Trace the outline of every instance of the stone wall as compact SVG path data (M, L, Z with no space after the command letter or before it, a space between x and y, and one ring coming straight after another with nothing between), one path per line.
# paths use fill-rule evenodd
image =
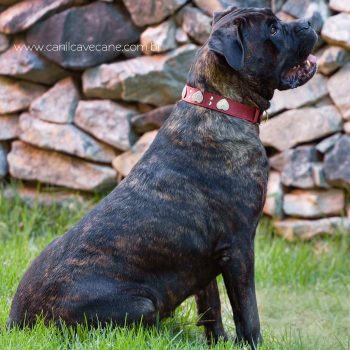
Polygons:
M206 41L210 32L212 11L223 9L228 5L270 7L285 21L311 14L317 9L321 14L324 22L322 34L316 53L319 60L319 73L306 85L296 90L276 93L269 113L271 118L261 125L261 137L271 161L271 173L265 214L273 217L276 231L289 239L295 236L308 239L318 234L350 229L350 209L346 205L350 180L350 2L341 0L304 0L162 0L91 1L87 0L0 0L0 178L7 182L11 177L22 180L26 187L19 193L28 198L32 197L31 187L37 183L74 190L91 192L109 189L126 176L148 147L180 96L190 64L198 47ZM131 46L141 43L142 49ZM45 192L45 203L50 200ZM111 51L111 45L120 48Z

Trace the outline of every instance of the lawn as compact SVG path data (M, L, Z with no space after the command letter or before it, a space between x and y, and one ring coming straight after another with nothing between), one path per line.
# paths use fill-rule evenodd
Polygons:
M263 220L259 228L256 243L256 275L258 299L263 333L265 342L261 349L350 349L350 234L340 233L335 237L325 238L308 243L297 242L289 243L278 237L273 236L269 221ZM188 300L176 312L173 318L161 322L159 326L146 330L141 327L99 329L92 331L82 327L75 332L68 329L59 330L52 327L48 328L39 323L34 329L6 331L5 323L8 316L11 300L21 277L31 260L56 236L62 234L78 220L88 209L89 205L79 205L68 208L29 207L18 199L8 200L3 197L0 189L0 258L1 262L0 275L0 349L156 349L208 349L200 328L196 327L196 313L193 299ZM224 321L227 331L233 336L234 330L229 303L223 288L223 284L219 277L221 289ZM214 349L234 349L232 343L219 343Z

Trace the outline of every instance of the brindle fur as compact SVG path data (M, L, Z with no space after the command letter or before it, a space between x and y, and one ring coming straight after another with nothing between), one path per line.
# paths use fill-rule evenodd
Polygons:
M264 203L268 176L268 162L264 148L259 139L258 125L180 101L162 127L153 143L142 159L119 185L72 229L49 244L30 266L20 283L12 304L9 325L32 325L40 313L44 314L46 322L62 320L70 326L86 321L93 326L96 322L121 324L142 321L146 324L154 324L158 318L168 317L188 296L195 295L199 313L202 317L199 323L204 325L208 339L227 338L221 319L220 302L216 277L222 273L232 307L238 340L245 340L253 347L261 340L254 282L254 236ZM246 67L240 72L233 71L222 57L208 50L207 44L200 50L189 74L189 84L263 109L267 108L275 88L267 69L275 57L272 49L264 58L259 47L259 35L246 44ZM265 20L256 23L261 26L267 18L275 18L268 10L254 11ZM254 72L249 65L260 59L264 72ZM247 32L253 39L254 25L249 25L253 30Z

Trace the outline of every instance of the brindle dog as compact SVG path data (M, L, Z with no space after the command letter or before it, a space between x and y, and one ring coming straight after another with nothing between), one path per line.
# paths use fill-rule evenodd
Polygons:
M222 324L219 295L216 277L222 274L232 308L238 341L244 341L254 347L262 340L254 284L254 236L264 203L269 166L265 151L259 139L259 127L247 121L231 117L221 113L180 101L159 132L155 140L142 159L116 189L69 231L49 244L31 265L21 281L13 301L9 321L11 325L33 325L37 315L44 314L45 320L74 325L87 321L90 325L110 323L123 324L141 321L152 326L158 318L168 317L188 296L195 295L202 324L209 340L227 338ZM275 89L295 88L309 80L315 72L316 64L310 55L317 37L308 20L282 24L269 9L244 9L230 8L214 15L212 33L206 45L200 49L189 74L188 84L199 89L221 95L264 110L268 108Z

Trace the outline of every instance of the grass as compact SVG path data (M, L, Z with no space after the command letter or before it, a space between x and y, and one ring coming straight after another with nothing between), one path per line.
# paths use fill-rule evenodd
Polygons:
M343 349L350 350L350 235L343 234L310 243L289 243L278 237L273 237L270 223L264 219L260 226L256 242L256 279L261 320L265 342L261 349ZM31 260L56 236L63 233L83 216L88 209L87 204L69 208L27 206L18 199L8 200L3 197L0 192L0 349L156 349L208 349L201 330L195 326L196 314L194 300L190 299L176 310L174 317L161 322L159 326L147 330L141 327L125 328L113 328L90 330L83 326L75 332L69 329L59 330L53 327L45 327L39 322L34 329L17 330L6 331L5 323L8 316L11 300L22 275ZM220 278L219 277L223 307L223 314L226 330L233 336L234 330L230 307ZM215 349L235 349L231 342L217 344Z

